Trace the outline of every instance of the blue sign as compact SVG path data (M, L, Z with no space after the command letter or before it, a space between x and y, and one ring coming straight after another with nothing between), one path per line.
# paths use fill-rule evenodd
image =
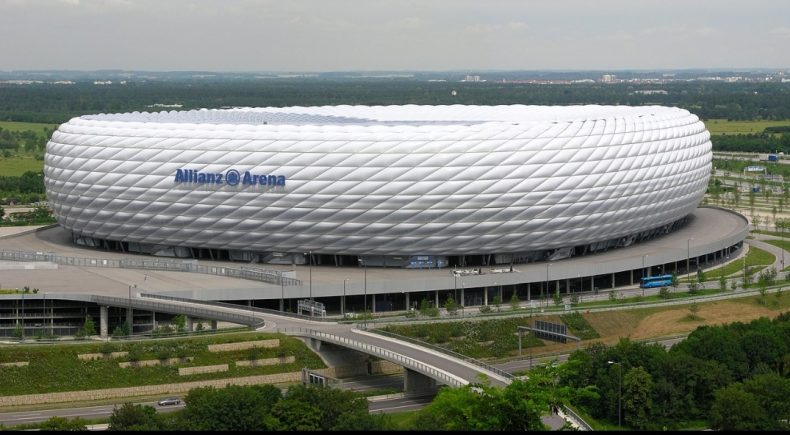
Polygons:
M250 185L251 186L285 186L286 181L286 177L281 175L254 174L249 171L242 173L235 169L230 169L224 173L214 173L202 172L191 169L177 169L174 179L175 183L222 185L236 186L240 184L244 186Z

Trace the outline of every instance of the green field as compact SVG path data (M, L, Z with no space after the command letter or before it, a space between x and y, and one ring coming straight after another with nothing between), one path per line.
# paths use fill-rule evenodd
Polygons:
M28 171L35 171L33 172L43 171L44 162L42 160L38 160L31 156L13 156L9 158L0 157L0 176L20 176Z
M164 357L192 356L195 360L176 365L130 368L120 368L117 363L128 361L127 357L109 360L85 361L77 359L77 354L102 352L105 345L97 343L58 345L17 345L0 347L0 362L29 361L28 367L0 367L0 395L13 395L137 386L237 377L299 371L304 367L321 368L326 367L318 356L297 339L279 334L268 334L253 332L247 332L154 341L127 342L113 343L109 346L113 351L127 351L136 347L141 353L141 359L157 359ZM280 347L267 349L259 348L257 358L272 358L282 356L294 356L296 361L292 363L254 367L236 367L233 361L250 359L251 350L243 350L220 352L208 352L207 344L257 340L279 338ZM229 371L182 376L178 376L178 367L190 367L229 363Z
M46 128L55 128L59 125L53 124L32 123L20 122L0 121L0 127L1 129L15 132L31 130L43 135Z
M730 134L751 134L762 133L766 127L779 126L790 126L790 120L782 121L729 121L725 119L711 119L703 122L711 135Z

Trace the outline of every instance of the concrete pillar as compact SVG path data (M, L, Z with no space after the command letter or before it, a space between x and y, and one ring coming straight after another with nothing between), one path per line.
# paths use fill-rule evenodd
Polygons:
M108 306L100 306L100 338L108 338Z
M570 294L570 279L566 279L566 295L569 294Z
M407 312L410 308L410 294L409 292L405 292L405 310L407 310Z
M461 302L460 302L462 306L466 306L465 299L465 290L462 286L460 296Z
M426 393L434 391L438 388L437 384L435 380L420 373L404 368L404 391L407 393Z
M130 332L133 331L134 320L133 317L133 308L127 308L127 320L126 320L129 325L130 329Z
M282 312L284 312L284 299L280 299L279 306L279 310Z
M615 273L612 273L612 281L611 288L614 289L615 287Z
M633 270L630 270L630 285L633 285L634 283L634 281Z
M488 305L488 286L484 287L484 305Z
M217 328L217 320L211 320L210 322L210 326L211 330L216 330Z
M194 331L193 324L193 318L190 316L185 316L185 323L186 331L188 332L192 332Z
M594 291L594 275L591 275L591 284L590 291Z
M152 312L152 329L156 329L156 323L155 312Z
M372 299L372 303L371 312L374 313L376 312L376 295L374 294L371 295Z
M528 301L531 301L531 283L528 283L527 285L528 297Z
M555 293L559 293L560 291L560 282L561 281L557 280L555 282Z
M435 307L439 308L437 307L441 306L439 304L439 292L437 289L435 292Z

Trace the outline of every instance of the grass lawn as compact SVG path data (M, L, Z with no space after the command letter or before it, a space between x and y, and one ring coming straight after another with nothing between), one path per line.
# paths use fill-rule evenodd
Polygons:
M645 339L684 334L704 324L719 324L740 321L747 322L763 316L773 317L790 308L790 295L770 294L765 297L751 296L721 301L699 302L699 320L691 322L687 320L690 305L680 305L597 312L583 312L585 307L613 304L609 301L602 301L586 305L576 306L584 320L584 334L574 331L572 325L568 324L571 334L583 337L582 344L595 342L616 343L622 336L634 339ZM386 326L385 330L431 343L479 359L501 359L517 355L518 344L515 326L530 324L530 315L505 319L469 321L441 322L408 325ZM529 345L536 356L575 351L576 342L564 344L533 339ZM687 291L671 293L671 299L720 293L719 289L703 289L691 296ZM556 323L561 321L560 313L535 315L533 320L544 320ZM661 300L658 295L641 299L647 301ZM525 334L521 348L527 347ZM625 302L634 302L636 298L627 298ZM507 335L502 331L514 331ZM594 339L592 333L600 337Z
M712 119L704 122L706 128L710 131L711 135L730 134L749 134L762 133L766 127L775 126L790 126L790 120L782 121L729 121L725 119Z
M26 131L31 130L41 135L45 135L45 129L50 128L56 128L59 126L56 124L52 124L32 123L22 122L0 121L0 127L4 130L15 132Z
M111 388L186 382L190 381L227 378L300 371L303 367L314 368L325 368L323 362L299 340L280 334L269 334L253 332L236 333L163 340L148 340L137 342L111 342L114 351L128 351L136 346L141 352L141 360L158 359L164 355L171 357L186 356L194 357L193 361L170 366L160 366L133 368L120 368L117 363L129 361L128 357L94 361L81 361L76 355L86 353L100 353L105 343L96 343L53 345L12 345L0 347L0 362L12 362L29 361L28 367L0 367L0 395L13 395ZM280 347L270 349L257 349L259 359L283 356L295 356L295 362L290 364L255 367L236 367L234 361L250 359L250 350L219 352L208 352L207 344L257 340L280 338ZM210 365L229 364L228 372L178 376L178 368Z
M27 155L21 156L13 156L9 158L0 157L0 175L5 176L19 176L28 171L35 171L33 172L43 171L44 164L43 160L38 160L31 156Z
M755 266L767 266L772 264L776 261L776 257L772 254L764 250L751 246L746 256L746 265L750 267ZM717 281L722 274L726 276L736 273L742 273L744 267L743 260L738 261L734 261L722 267L705 271L705 275L706 281ZM762 269L752 269L755 274ZM682 282L686 281L684 277L678 280Z

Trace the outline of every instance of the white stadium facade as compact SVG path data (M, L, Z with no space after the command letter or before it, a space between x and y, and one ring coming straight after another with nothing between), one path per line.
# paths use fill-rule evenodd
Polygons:
M657 106L341 106L231 109L89 115L75 118L60 126L47 145L44 170L47 195L59 224L70 232L76 244L164 256L237 260L304 265L308 252L313 263L344 265L366 264L409 268L514 264L574 257L637 243L681 228L703 198L710 177L712 153L709 133L698 117L683 109Z

